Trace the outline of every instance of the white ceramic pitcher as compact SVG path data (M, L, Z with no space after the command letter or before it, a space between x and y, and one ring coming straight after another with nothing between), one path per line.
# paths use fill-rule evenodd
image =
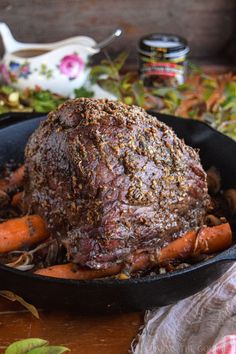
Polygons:
M86 36L78 36L52 43L45 44L23 43L15 40L8 26L4 23L0 23L0 32L5 49L5 53L1 61L0 68L0 73L2 81L18 89L31 88L39 87L66 96L70 96L75 88L79 88L85 84L89 72L88 67L88 63L89 57L99 52L101 47L107 44L111 38L119 36L121 32L114 34L108 38L108 41L102 42L100 46L95 40Z

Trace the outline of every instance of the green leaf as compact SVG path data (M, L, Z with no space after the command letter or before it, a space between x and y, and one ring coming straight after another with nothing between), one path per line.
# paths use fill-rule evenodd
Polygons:
M0 104L0 114L5 113L9 111L9 110L10 109L5 106L1 106Z
M137 81L132 84L132 88L135 99L137 104L142 107L144 104L145 94L143 82L140 80L138 81Z
M195 74L202 74L203 72L202 68L198 65L190 61L188 62L188 66L191 72Z
M133 101L133 97L131 96L127 96L123 98L124 103L128 105L132 105L134 102Z
M176 104L174 105L179 105L180 101L182 98L181 94L177 89L170 87L162 87L164 88L160 88L152 90L152 94L163 98L167 98L174 103Z
M85 97L89 98L94 96L94 92L92 90L88 90L88 89L84 87L79 87L81 88L74 89L75 98L76 97Z
M116 81L112 79L108 79L104 80L101 80L98 82L101 87L105 90L112 93L119 99L121 98L121 96L119 88Z
M195 109L191 109L193 110L188 111L188 117L191 118L196 118L198 114L197 110Z
M175 105L172 100L165 98L167 99L164 99L165 106L170 110L169 113L174 113Z
M59 354L63 353L67 351L71 351L69 349L63 346L45 346L47 347L37 348L33 349L26 353L29 354Z
M227 83L226 83L224 91L225 91L225 95L229 96L233 96L236 97L236 82L232 82L234 81Z
M136 78L136 74L133 72L129 72L125 74L121 79L120 84L120 88L124 91L130 90L131 86L132 88L132 83L135 79Z
M97 65L92 68L90 72L90 78L92 82L95 82L101 78L112 77L114 76L114 69L109 65L110 66L101 65Z
M19 302L22 306L26 308L32 315L38 319L39 319L39 314L36 308L32 305L27 302L21 297L10 291L6 290L1 290L0 292L0 296L1 296L9 300L14 302L15 301Z
M59 104L63 103L66 99L66 97L59 96L47 90L38 90L40 91L31 90L26 97L22 95L21 100L27 99L28 100L28 104L37 112L46 112L56 109Z
M13 87L5 85L1 86L1 92L7 95L8 95L16 90L13 88Z
M221 107L225 110L228 110L236 108L236 96L231 96L227 98L221 103Z
M44 346L48 344L49 343L45 340L37 338L29 338L31 339L26 339L18 341L15 342L8 346L8 347L5 352L5 354L24 354L29 353L32 349L37 348L41 349Z
M5 352L5 354L60 354L70 350L67 348L63 346L52 346L48 345L48 341L38 338L28 338L30 339L26 339L18 341L17 341L8 346L8 347Z
M126 60L127 60L128 54L124 52L123 52L121 53L120 53L118 57L113 61L113 63L117 70L120 71L122 67L123 67Z
M181 97L180 93L176 90L174 89L170 91L169 91L166 96L176 105L179 105Z
M178 85L177 89L180 91L194 91L195 88L193 88L195 87L187 83L183 83L183 84Z
M203 98L205 102L208 101L208 100L212 95L214 93L214 89L210 88L206 88L206 89L203 94Z
M163 87L155 89L152 90L152 94L157 95L155 96L166 97L167 94L173 90L173 88L167 87Z
M44 101L38 100L34 99L36 100L32 100L32 106L36 112L48 112L55 109L58 105L56 102L52 101Z
M218 87L217 80L207 75L202 75L202 83L203 87L212 89L216 89Z

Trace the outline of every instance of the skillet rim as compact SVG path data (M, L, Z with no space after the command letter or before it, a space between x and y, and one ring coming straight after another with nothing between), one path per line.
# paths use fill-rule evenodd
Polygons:
M148 275L143 277L124 279L104 278L89 280L80 280L57 278L50 277L22 271L0 264L0 271L2 271L15 274L14 275L36 280L40 279L46 283L51 284L78 285L76 286L82 285L95 286L103 284L109 286L120 286L121 284L126 286L133 285L137 285L145 283L151 283L166 279L176 278L182 275L206 268L211 265L222 262L233 262L236 258L236 242L232 246L210 258L180 270L176 270L162 274L158 274L154 276ZM32 112L9 112L7 113L0 114L0 130L21 123L39 118L46 118L48 113ZM218 131L204 122L195 120L190 118L183 118L171 115L164 114L153 111L147 111L147 113L157 118L160 116L173 118L177 120L184 120L200 126L203 126L217 134L236 144L236 143L233 139Z
M177 278L183 274L192 273L196 270L200 270L214 264L222 262L233 262L236 258L236 244L233 244L231 247L206 260L200 262L180 270L176 270L162 274L158 274L152 277L151 275L138 278L121 279L107 278L102 278L90 280L80 280L57 278L22 271L0 264L0 270L22 276L27 278L40 279L49 283L69 285L69 284L80 285L89 285L96 286L102 284L110 286L131 285L137 285L145 283L152 283L161 280L166 279Z

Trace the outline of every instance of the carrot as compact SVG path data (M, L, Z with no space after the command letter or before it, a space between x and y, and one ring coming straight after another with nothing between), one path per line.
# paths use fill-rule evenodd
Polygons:
M163 265L171 261L178 259L183 259L192 257L201 253L214 253L222 250L228 247L232 244L232 233L229 223L222 224L212 227L203 227L198 232L194 230L188 231L186 234L172 242L168 245L154 254L150 254L146 252L136 253L130 256L131 266L131 272L137 271L158 265ZM99 269L99 270L79 268L76 270L74 265L71 263L61 265L57 265L50 267L37 270L35 274L59 278L81 280L86 280L106 277L120 273L124 268L124 264L117 264L107 269Z
M23 192L19 192L15 194L12 199L11 204L13 207L17 207L17 208L21 209L22 205L23 197Z
M193 230L188 232L183 236L170 243L169 245L160 250L159 254L157 257L157 262L161 264L177 259L191 258L190 257L205 253L208 254L218 252L227 248L232 244L232 232L229 223L223 224L211 227L203 227L197 232Z
M10 201L10 199L6 192L5 192L1 190L0 191L0 207L4 207L8 205Z
M13 172L11 174L8 178L4 179L0 179L0 190L7 192L10 192L22 186L23 185L24 177L24 165L21 166Z
M101 278L117 274L119 273L121 269L121 265L115 265L110 268L106 269L88 269L80 268L76 269L74 264L70 263L67 263L67 264L51 266L51 267L39 269L40 270L35 271L35 274L51 277L79 280L88 280L92 279Z
M156 263L155 257L152 257L149 253L143 252L141 253L134 254L131 264L131 272L139 271L140 270L145 269Z
M67 264L51 266L51 267L39 269L40 270L35 271L35 274L52 277L68 279L81 280L89 280L107 277L110 276L115 275L121 272L124 265L122 264L117 264L109 268L105 269L98 269L100 270L95 269L75 268L75 265L71 263L67 263ZM150 258L148 254L142 253L134 257L132 265L132 271L136 271L147 268L150 264Z
M159 265L178 259L184 259L192 257L203 253L207 254L211 254L225 249L232 244L232 232L229 223L225 223L223 224L211 227L205 227L201 228L198 232L194 230L189 231L183 236L168 244L168 245L152 255L145 253L136 254L132 261L132 271L137 271L154 265L161 264Z
M204 227L200 229L197 236L195 245L194 254L198 254L203 253L209 254L217 252L225 249L231 245L232 243L232 232L229 223L226 223L212 227Z
M4 222L0 224L0 253L6 253L12 251L21 249L24 246L30 246L35 244L47 238L48 234L45 224L43 220L40 216L36 215L29 216L25 216L21 218L12 219L8 221Z
M179 238L168 244L169 245L160 250L159 255L157 255L158 264L159 263L165 263L172 260L185 258L192 254L194 250L195 241L197 236L197 232L194 230L190 231L188 231L185 235Z

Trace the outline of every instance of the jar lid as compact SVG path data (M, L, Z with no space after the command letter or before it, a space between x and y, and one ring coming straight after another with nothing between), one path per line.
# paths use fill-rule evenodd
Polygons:
M189 52L189 48L186 40L182 37L170 34L151 34L145 36L140 39L139 44L139 48L140 52L145 52L145 54L149 54L152 52L156 52L157 54L161 54L164 56L170 56L179 55L181 52L181 55L187 54Z

